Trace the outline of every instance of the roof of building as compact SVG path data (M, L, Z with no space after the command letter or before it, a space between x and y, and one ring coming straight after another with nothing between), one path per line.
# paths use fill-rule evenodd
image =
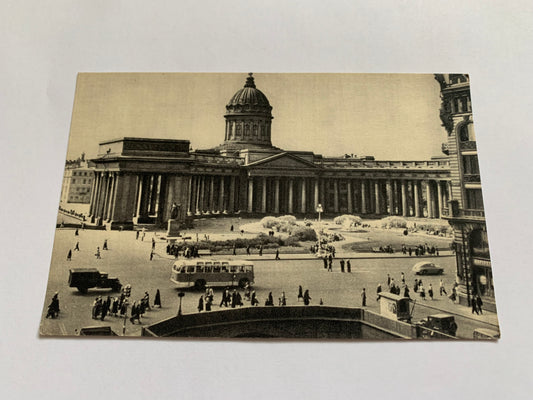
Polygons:
M270 113L272 109L268 100L264 93L257 89L251 72L250 73L243 88L236 92L232 97L226 106L229 113L236 112L254 112L261 111Z

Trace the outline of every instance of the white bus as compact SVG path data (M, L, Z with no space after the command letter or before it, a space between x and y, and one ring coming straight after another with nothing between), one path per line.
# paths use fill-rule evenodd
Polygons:
M254 266L252 262L240 260L210 260L186 259L173 264L170 280L180 288L193 287L201 289L207 285L212 286L233 286L238 285L242 288L254 284Z

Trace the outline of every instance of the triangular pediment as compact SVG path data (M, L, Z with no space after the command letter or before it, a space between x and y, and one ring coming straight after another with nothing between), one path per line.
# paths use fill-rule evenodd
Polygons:
M248 163L248 167L256 167L278 169L316 169L318 168L315 164L296 155L290 153L284 152L261 159L249 164Z

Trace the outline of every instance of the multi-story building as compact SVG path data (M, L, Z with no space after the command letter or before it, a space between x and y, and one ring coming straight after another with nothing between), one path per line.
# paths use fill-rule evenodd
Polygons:
M61 193L61 203L90 203L91 197L91 193L94 177L94 164L89 161L85 161L83 156L79 159L66 162Z
M459 285L457 290L460 303L470 305L471 299L478 295L482 297L484 304L484 308L495 311L494 290L486 227L475 134L472 113L469 76L464 74L436 74L436 80L440 83L442 100L441 113L441 118L448 135L448 140L443 145L443 150L449 155L451 186L449 206L443 210L443 215L449 222L454 230L454 244L457 260L457 276Z
M449 199L450 169L448 160L442 157L430 160L404 161L377 161L370 157L344 156L336 158L323 156L309 151L287 151L272 145L272 107L267 98L256 86L251 73L243 87L234 94L226 106L226 126L223 144L212 149L191 151L189 140L122 138L100 143L98 155L94 160L96 171L93 194L91 198L90 217L93 223L126 228L138 223L162 224L168 220L174 202L179 209L178 219L183 220L205 215L265 215L294 214L310 217L316 216L319 203L326 214L357 213L363 215L393 215L440 218Z

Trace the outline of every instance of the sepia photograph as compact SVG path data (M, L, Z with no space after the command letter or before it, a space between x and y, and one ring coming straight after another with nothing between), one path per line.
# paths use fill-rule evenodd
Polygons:
M500 335L478 157L469 74L463 73L403 74L305 73L249 73L78 73L73 102L72 117L48 281L39 332L41 336L117 336L161 338L271 339L438 340L498 340Z

